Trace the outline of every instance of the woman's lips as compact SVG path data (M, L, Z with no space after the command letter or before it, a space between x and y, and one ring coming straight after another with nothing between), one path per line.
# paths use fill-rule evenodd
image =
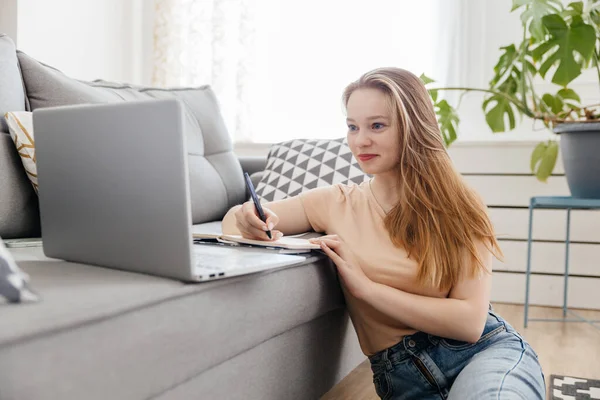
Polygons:
M358 158L362 161L368 161L376 157L378 155L374 154L363 154L358 156Z

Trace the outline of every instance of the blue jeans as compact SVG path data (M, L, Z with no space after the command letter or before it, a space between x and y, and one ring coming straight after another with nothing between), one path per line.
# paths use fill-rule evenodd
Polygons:
M369 357L376 391L380 398L397 400L412 399L454 399L458 400L511 399L524 399L528 400L545 399L545 380L536 353L511 325L490 310L482 336L476 344L447 339L420 332L404 337L402 341Z

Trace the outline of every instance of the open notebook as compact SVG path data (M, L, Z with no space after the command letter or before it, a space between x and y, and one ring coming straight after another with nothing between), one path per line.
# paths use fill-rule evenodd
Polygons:
M223 234L221 230L221 225L219 221L192 226L192 235L194 239L209 239L216 240L227 243L237 243L257 246L295 250L305 250L320 249L320 246L309 242L308 238L298 237L306 234L294 236L285 236L278 240L270 241L265 241L248 239L238 235L231 235ZM310 237L316 237L313 233Z

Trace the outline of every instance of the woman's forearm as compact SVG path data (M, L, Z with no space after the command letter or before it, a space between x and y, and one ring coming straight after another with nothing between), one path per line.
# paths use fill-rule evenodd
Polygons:
M414 329L438 336L468 342L476 342L480 337L485 324L488 308L479 302L450 298L436 298L409 293L385 285L374 283L363 299L363 300L381 312L393 318Z

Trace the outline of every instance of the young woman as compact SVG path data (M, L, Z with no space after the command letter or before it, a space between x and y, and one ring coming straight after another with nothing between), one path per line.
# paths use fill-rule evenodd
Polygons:
M232 208L223 219L223 231L269 241L265 231L272 230L273 238L314 230L327 234L316 240L337 266L350 315L363 351L370 359L376 392L383 399L545 399L544 377L535 352L515 329L494 312L489 305L492 257L501 255L485 206L456 170L445 149L429 95L419 78L404 69L382 68L368 72L346 88L343 98L347 116L348 144L364 172L374 177L361 185L337 185L313 189L292 198L265 204L266 224L259 219L252 201Z

